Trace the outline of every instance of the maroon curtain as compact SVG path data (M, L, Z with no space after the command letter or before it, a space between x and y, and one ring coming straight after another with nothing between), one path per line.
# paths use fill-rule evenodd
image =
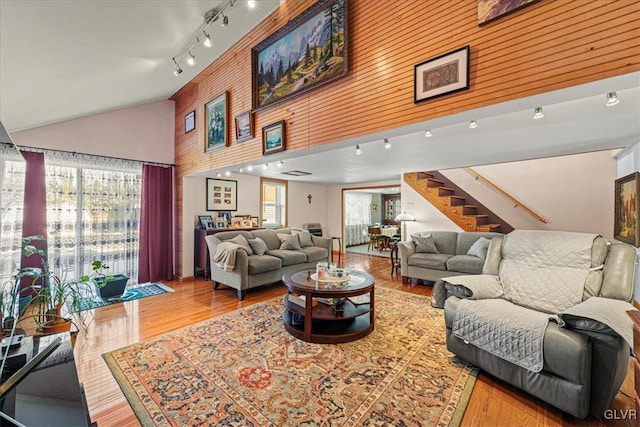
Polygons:
M25 173L25 188L23 208L23 217L22 236L42 235L46 239L47 233L46 208L46 188L45 175L44 154L40 152L21 151L26 162ZM28 267L42 267L42 256L35 254L28 257L21 257L21 268ZM31 241L33 246L46 252L47 248L46 240ZM31 278L25 277L21 283L21 288L29 287L33 283Z
M173 167L154 166L144 164L142 172L142 180L140 226L140 237L138 283L152 282L162 280L173 280Z

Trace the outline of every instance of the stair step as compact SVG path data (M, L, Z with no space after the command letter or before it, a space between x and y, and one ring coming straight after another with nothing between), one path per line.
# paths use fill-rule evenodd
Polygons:
M460 196L450 196L448 197L449 201L449 206L461 206L465 204L465 198Z
M416 174L416 178L419 180L425 179L434 178L434 175L430 173L426 172L417 172Z
M484 224L477 227L477 230L481 232L499 232L501 228L501 224Z
M436 188L438 188L438 196L442 197L443 196L450 196L455 194L455 190L447 187L441 186Z
M443 187L445 183L443 181L432 178L427 178L427 187Z
M462 205L460 206L454 206L454 207L459 214L460 215L475 215L476 213L476 206L474 205Z
M463 215L463 218L468 218L474 221L475 225L478 226L488 223L488 215L479 214L477 215Z

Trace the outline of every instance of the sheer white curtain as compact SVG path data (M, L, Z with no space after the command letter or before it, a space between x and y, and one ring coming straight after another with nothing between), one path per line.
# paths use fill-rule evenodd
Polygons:
M22 226L25 174L25 167L26 163L16 148L11 144L0 143L0 263L0 283L9 282L20 266Z
M45 152L45 169L47 192L47 218L49 262L59 275L75 277L91 273L91 263L98 258L109 265L109 274L126 274L130 279L129 284L135 284L138 276L139 228L141 184L141 164L137 162L60 152Z
M351 246L366 243L369 238L362 232L371 222L371 213L372 195L368 193L345 192L345 246Z

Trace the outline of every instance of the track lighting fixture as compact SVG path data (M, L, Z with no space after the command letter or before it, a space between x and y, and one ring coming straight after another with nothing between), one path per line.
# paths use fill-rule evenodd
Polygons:
M425 138L429 138L432 137L432 133L430 129L429 129L425 132L424 136Z
M226 171L225 174L226 176L230 176L231 174L231 172L230 171Z
M222 175L219 171L216 175L217 177L221 177Z
M195 57L189 50L189 56L186 61L191 66L195 65Z
M469 127L470 129L474 129L478 127L477 121L476 120L472 120L471 122L470 120Z
M262 168L264 170L266 170L268 167L268 163L265 163Z
M176 70L175 68L174 73L175 76L179 76L182 72L183 71L182 69L176 61L174 57L173 60L173 61L176 66Z
M277 163L277 167L280 168L283 166L284 162L282 161L281 161Z
M359 145L360 144L356 145L356 152L355 150L356 155L360 155L362 152L362 150L361 150Z
M247 168L248 171L252 171L252 165L248 165Z
M534 111L534 114L533 119L540 119L544 117L543 110L542 112L542 107L536 107Z
M606 106L613 106L619 103L620 101L617 96L616 92L610 92L608 93L607 94L607 101Z
M385 149L389 149L391 148L391 144L387 138L385 138L384 141L384 147Z
M193 50L197 48L201 41L204 46L208 48L212 46L211 36L207 31L212 23L221 18L220 22L222 27L228 26L229 22L229 17L223 13L227 7L232 7L237 0L223 0L220 5L206 12L203 17L203 22L195 31L191 39L184 47L179 54L174 56L172 59L177 68L174 71L174 75L179 76L182 72L181 64L185 61L192 66L195 64L195 57ZM250 8L254 8L256 4L255 1L248 1L246 5Z
M244 172L244 168L240 168L238 171L239 173L243 173Z

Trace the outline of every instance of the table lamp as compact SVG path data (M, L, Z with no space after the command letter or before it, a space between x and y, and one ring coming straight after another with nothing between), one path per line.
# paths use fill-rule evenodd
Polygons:
M415 221L415 217L412 215L406 212L402 212L402 213L397 216L396 215L395 221L400 221L403 227L402 230L402 239L405 240L409 240L405 237L407 237L406 232L406 222L409 221Z

